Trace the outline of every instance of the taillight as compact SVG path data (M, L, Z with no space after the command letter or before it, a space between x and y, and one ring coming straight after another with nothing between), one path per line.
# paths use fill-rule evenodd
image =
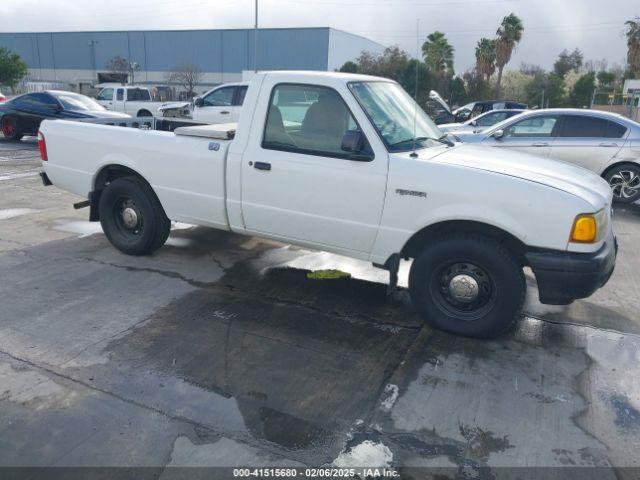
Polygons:
M47 161L48 159L47 154L46 143L45 138L42 132L38 132L38 146L41 156L42 161Z

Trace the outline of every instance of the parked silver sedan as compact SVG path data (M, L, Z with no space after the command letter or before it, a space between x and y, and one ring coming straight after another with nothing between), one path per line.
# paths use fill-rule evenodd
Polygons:
M451 132L462 142L479 143L498 148L507 148L575 164L596 172L608 181L611 187L616 201L630 203L640 199L640 124L620 115L592 110L566 109L544 109L525 112L481 132Z

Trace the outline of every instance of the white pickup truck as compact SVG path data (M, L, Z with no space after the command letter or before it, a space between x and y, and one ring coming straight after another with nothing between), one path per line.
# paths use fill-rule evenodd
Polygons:
M135 86L109 86L101 89L96 98L97 102L109 110L126 113L135 117L149 117L154 116L152 112L157 112L158 108L164 105L167 102L157 102L152 100L152 96L148 88Z
M607 282L614 268L617 246L612 230L611 211L612 194L606 182L592 172L560 162L471 145L455 145L443 139L440 131L398 84L382 78L326 72L269 72L257 74L251 81L237 125L189 126L166 132L55 120L42 123L39 139L44 168L43 181L88 198L91 220L100 221L107 237L116 248L130 255L146 255L161 247L168 237L172 220L264 237L369 261L391 272L390 287L395 287L400 258L413 259L408 286L413 303L428 324L458 334L481 337L495 336L511 325L521 309L525 295L524 267L530 267L536 276L541 302L562 305L590 295Z

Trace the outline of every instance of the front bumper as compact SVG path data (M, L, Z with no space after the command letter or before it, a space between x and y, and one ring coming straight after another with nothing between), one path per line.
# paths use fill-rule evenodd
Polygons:
M611 236L605 243L599 251L592 253L577 253L554 251L531 251L526 254L526 258L536 277L541 303L553 305L567 305L578 299L588 297L607 283L614 270L618 247L616 238Z

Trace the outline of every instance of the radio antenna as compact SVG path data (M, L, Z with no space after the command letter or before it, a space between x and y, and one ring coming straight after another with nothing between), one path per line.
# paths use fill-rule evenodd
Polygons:
M413 150L410 155L413 159L418 157L416 150L417 124L418 95L418 87L420 55L420 21L421 20L417 19L416 30L416 51L415 74L414 101L413 135Z

